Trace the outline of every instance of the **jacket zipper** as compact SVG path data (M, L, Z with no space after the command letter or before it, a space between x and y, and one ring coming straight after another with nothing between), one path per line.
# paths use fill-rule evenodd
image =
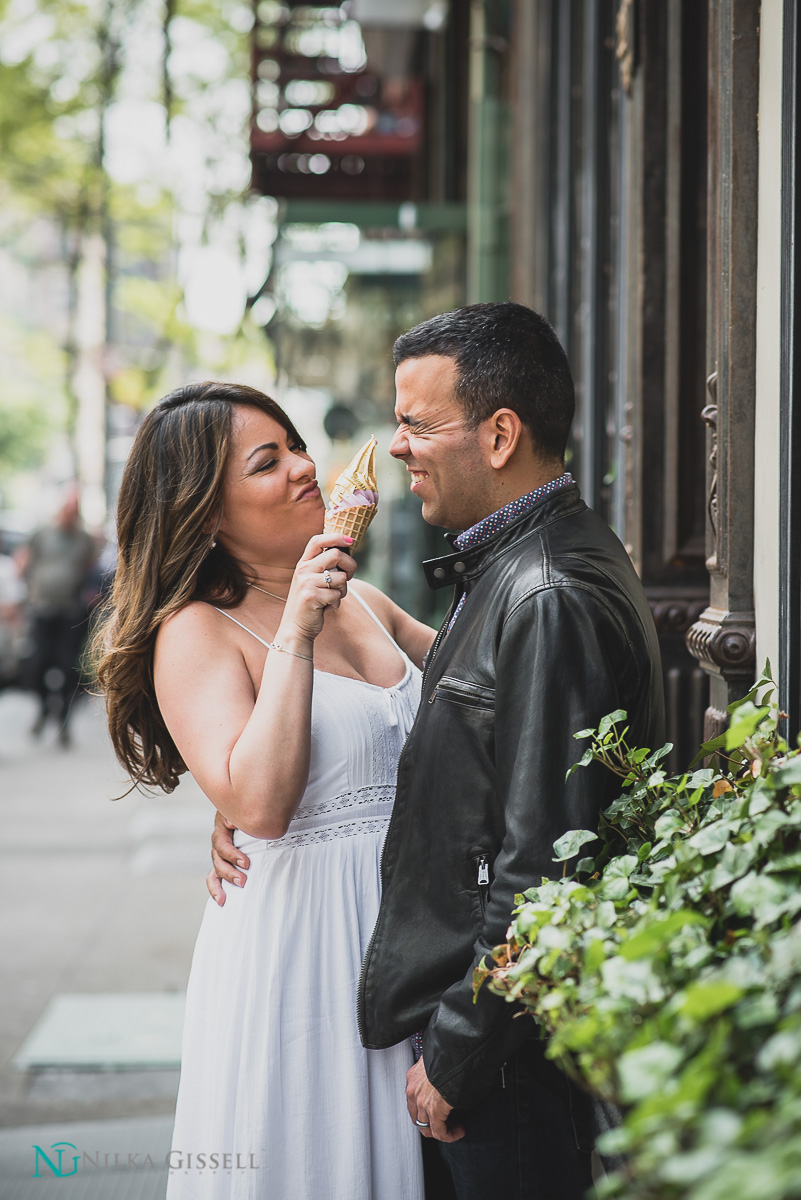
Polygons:
M448 626L456 605L458 602L455 597L448 614L442 624L427 658L420 685L424 687L425 681L437 652L448 631Z
M477 880L479 892L479 900L482 918L485 916L487 891L489 886L489 865L486 855L481 855L477 863Z

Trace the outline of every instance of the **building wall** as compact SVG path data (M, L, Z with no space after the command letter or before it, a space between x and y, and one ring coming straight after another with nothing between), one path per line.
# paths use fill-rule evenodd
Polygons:
M779 659L779 500L780 458L781 238L782 64L783 53L782 0L762 0L760 31L759 156L759 229L758 238L755 456L754 502L755 512L754 547L754 589L757 639L756 662L759 671L768 657L776 675Z

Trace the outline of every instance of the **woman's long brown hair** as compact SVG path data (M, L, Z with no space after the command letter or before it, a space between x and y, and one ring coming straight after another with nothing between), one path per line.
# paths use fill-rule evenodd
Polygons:
M234 405L257 407L276 420L303 449L306 445L283 410L271 398L248 386L208 382L188 385L169 394L144 418L133 444L122 479L117 511L118 561L113 588L92 637L90 655L105 699L109 729L114 750L136 785L145 783L171 793L187 768L162 719L154 691L153 662L156 634L164 620L193 600L207 600L226 608L242 601L249 580L242 566L214 542L221 519L224 475L230 449Z

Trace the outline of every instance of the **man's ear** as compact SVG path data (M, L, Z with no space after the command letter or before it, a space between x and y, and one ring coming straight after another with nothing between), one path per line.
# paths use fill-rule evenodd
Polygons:
M523 424L517 413L510 409L499 409L485 423L485 434L488 444L490 465L496 470L506 466L519 446L523 431Z

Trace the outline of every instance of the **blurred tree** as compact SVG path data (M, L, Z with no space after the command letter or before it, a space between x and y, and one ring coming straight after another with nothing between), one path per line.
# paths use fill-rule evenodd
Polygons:
M270 347L241 324L216 336L214 329L196 327L185 308L184 289L192 248L223 238L232 256L246 254L248 215L244 197L248 184L249 59L247 35L253 13L241 0L0 0L0 210L0 253L17 263L24 242L26 275L49 291L49 303L7 299L22 326L47 332L61 359L60 399L43 416L42 424L66 430L77 465L87 426L82 389L94 394L94 424L110 404L143 407L183 377L214 367L219 372L255 354L269 370ZM56 253L31 243L36 225L55 231ZM53 288L53 258L61 274ZM28 371L36 376L39 361L30 361Z

